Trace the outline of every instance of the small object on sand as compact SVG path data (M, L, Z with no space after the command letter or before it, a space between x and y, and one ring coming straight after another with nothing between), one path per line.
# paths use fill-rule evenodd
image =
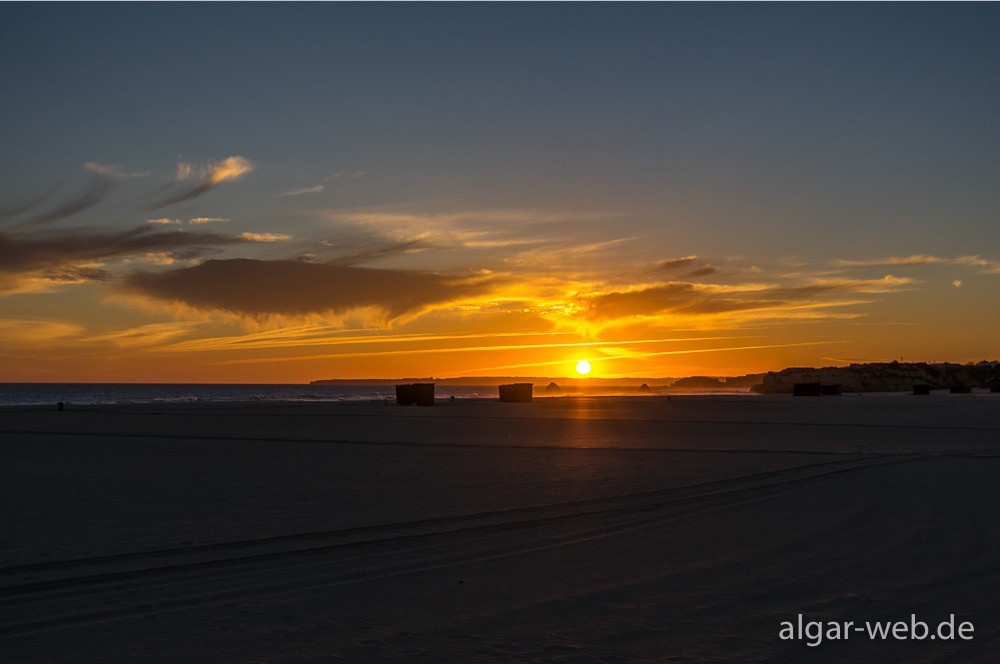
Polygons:
M817 382L818 383L793 383L793 396L822 396L822 389L821 384Z
M499 385L499 397L501 402L532 402L532 393L533 383L516 383L514 384Z
M61 402L61 401L57 403L57 407L58 411L63 411L64 409L64 402Z
M434 406L434 383L412 383L414 384L396 385L396 392L397 404L402 405Z

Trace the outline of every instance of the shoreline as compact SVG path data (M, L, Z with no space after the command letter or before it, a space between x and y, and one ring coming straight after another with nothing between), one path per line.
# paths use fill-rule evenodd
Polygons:
M741 399L764 400L782 399L809 400L820 398L827 400L837 399L918 397L922 399L930 397L967 399L972 398L1000 399L1000 394L987 388L974 388L969 393L953 394L946 388L932 389L929 395L915 395L909 390L885 391L851 392L822 397L795 397L790 394L779 394L755 392L747 390L666 390L649 393L603 393L533 394L534 402L569 400L611 400L628 401L632 400L667 401L673 399ZM291 399L273 398L248 399L228 398L187 398L88 402L63 400L63 404L68 408L130 406L155 406L160 407L228 404L243 407L303 404L386 405L400 408L395 402L395 394L380 397L362 398L333 398L315 397ZM453 398L436 396L435 407L461 403L500 403L499 396L457 396ZM15 409L29 408L43 410L56 408L58 400L0 404L0 412Z

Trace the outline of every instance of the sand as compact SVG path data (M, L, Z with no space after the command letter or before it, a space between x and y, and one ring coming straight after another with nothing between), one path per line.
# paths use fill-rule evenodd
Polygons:
M460 401L424 408L358 404L216 404L0 409L0 662L250 662L831 661L995 661L1000 639L1000 398L992 395L773 397L749 396L546 399L530 404ZM934 625L952 615L974 624L973 640L873 640L859 634L814 646L778 637L781 624L798 616L824 621L909 620L911 614Z

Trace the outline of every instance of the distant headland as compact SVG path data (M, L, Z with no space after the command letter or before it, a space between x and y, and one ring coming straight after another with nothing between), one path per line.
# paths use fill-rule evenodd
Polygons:
M911 363L898 362L853 364L842 367L806 368L787 368L777 372L767 372L760 383L751 387L752 391L765 394L792 394L794 383L819 383L831 385L840 385L843 392L880 392L911 391L915 385L925 385L932 389L957 388L961 387L978 388L992 387L1000 382L1000 362L994 360L968 364L915 362Z
M369 385L420 382L432 382L442 385L463 385L492 386L517 382L531 382L540 388L555 383L561 389L637 388L645 384L658 391L693 390L748 391L764 394L791 394L795 383L839 384L844 392L887 392L912 390L914 385L928 385L932 390L956 387L987 388L1000 384L1000 360L961 364L957 363L894 362L863 363L818 368L800 367L736 376L695 376L676 378L627 377L623 378L597 378L498 376L472 376L453 378L413 377L390 379L332 379L314 380L310 384Z

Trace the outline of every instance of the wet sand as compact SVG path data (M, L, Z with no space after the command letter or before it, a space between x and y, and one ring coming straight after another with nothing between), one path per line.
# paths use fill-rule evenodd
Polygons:
M258 661L272 662L387 661L994 661L1000 631L1000 398L990 395L847 395L819 399L751 396L546 399L530 404L460 401L424 408L360 404L191 404L0 409L0 661L12 662L97 662ZM859 635L813 647L779 638L780 623L802 614L813 620L943 620L953 613L976 626L970 641L871 640Z

